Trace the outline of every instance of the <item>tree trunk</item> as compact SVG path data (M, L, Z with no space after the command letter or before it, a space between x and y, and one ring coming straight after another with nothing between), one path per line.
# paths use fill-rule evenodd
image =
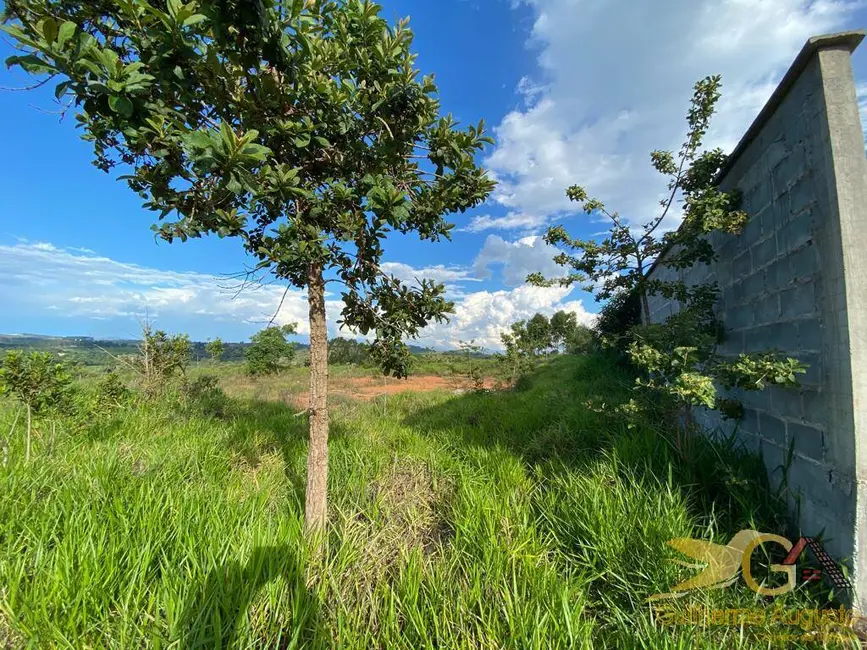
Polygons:
M326 323L325 296L325 287L321 265L311 264L308 270L308 290L310 337L309 432L309 442L305 514L305 527L308 535L317 535L323 531L327 515L328 433L329 427L327 405L328 368L328 345Z
M20 417L21 411L20 407L19 407L8 435L2 442L2 466L4 467L8 464L9 452L9 448L18 421Z
M31 407L28 403L27 408L26 433L26 440L25 461L29 462L30 458L31 444Z
M641 302L644 316L644 324L647 325L651 324L651 322L648 298L646 293L642 293L640 297Z

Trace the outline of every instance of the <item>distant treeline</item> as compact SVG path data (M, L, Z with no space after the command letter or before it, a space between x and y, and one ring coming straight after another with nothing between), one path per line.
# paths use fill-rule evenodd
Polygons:
M50 351L70 362L75 362L85 365L105 365L111 356L132 355L137 354L140 341L115 339L105 340L82 336L59 337L25 334L20 335L0 335L0 354L6 350ZM244 350L251 344L223 341L224 351L221 358L221 362L244 361ZM190 341L190 355L193 360L203 360L211 358L205 347L208 342ZM342 352L355 351L355 346L342 344L342 340L333 339L331 343ZM413 354L430 353L434 350L417 346L409 346ZM297 351L306 351L309 346L303 343L296 343ZM352 363L355 359L342 359L337 362ZM353 353L345 355L352 358Z

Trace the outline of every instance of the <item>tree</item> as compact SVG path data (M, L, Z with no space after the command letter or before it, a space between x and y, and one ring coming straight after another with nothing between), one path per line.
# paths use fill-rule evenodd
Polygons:
M143 389L146 394L153 396L163 391L171 380L177 376L185 376L190 357L190 345L189 336L185 334L168 335L163 329L154 331L148 322L142 325L142 339L138 347L139 353L131 358L129 365L138 372Z
M255 376L263 376L277 374L281 368L281 362L290 363L295 354L295 344L287 341L285 336L296 333L298 326L294 323L281 326L270 326L265 328L251 337L251 345L244 350L248 374Z
M644 407L657 409L671 404L688 423L693 405L723 410L724 415L736 415L738 406L718 396L717 385L757 391L769 383L787 386L796 385L796 374L804 372L803 366L795 359L779 359L773 354L740 355L732 361L716 354L723 326L713 312L719 291L715 283L691 283L680 279L667 281L649 278L654 262L677 272L716 260L716 254L706 235L715 231L738 235L749 217L739 209L739 193L722 191L715 183L727 159L722 150L702 151L702 143L720 95L720 76L712 76L697 82L687 117L687 137L677 157L670 151L653 151L650 156L653 167L668 178L668 194L661 202L661 212L636 228L577 185L567 189L567 197L579 203L588 215L601 214L611 221L611 230L601 241L572 239L561 225L550 228L544 237L547 244L563 247L554 261L568 270L564 277L550 279L531 273L527 281L540 286L586 284L587 291L595 291L597 300L608 300L612 307L603 311L601 328L623 338L631 361L643 372L636 382L645 398L641 404L634 400L625 408L628 413ZM651 323L648 298L655 294L679 302L680 310L660 323ZM683 203L683 222L677 230L657 234L678 197ZM644 321L636 323L632 307L636 299Z
M442 117L432 76L420 76L410 49L413 36L405 19L391 27L379 14L380 7L366 0L224 0L220 2L123 0L93 3L82 0L6 0L5 29L24 51L7 62L34 74L58 78L57 97L71 96L84 137L93 143L96 166L107 171L120 164L129 185L158 216L157 234L168 242L211 234L236 238L257 261L254 273L268 273L308 292L311 356L309 416L310 436L305 517L308 529L320 531L326 518L328 414L325 285L332 281L343 284L341 323L363 334L376 334L370 351L388 373L404 376L409 352L403 341L432 320L441 321L454 306L444 298L444 286L425 279L413 288L382 272L381 261L387 232L412 233L432 242L448 237L452 226L444 217L483 203L495 184L473 160L488 142L482 123L461 130L451 115Z
M574 312L568 312L561 310L551 315L550 326L551 347L558 351L564 351L570 354L582 354L588 352L593 344L593 334L591 329L578 323L577 316Z
M29 461L31 453L32 421L33 417L45 414L51 417L51 443L53 447L55 418L68 412L71 407L70 391L71 379L63 364L55 362L51 354L46 352L32 352L26 356L22 351L8 351L0 367L0 391L17 399L26 410L26 429L25 460Z
M225 347L221 339L218 337L213 340L208 342L204 347L214 362L219 362L225 350Z
M361 365L370 362L370 349L368 344L362 343L354 340L337 337L329 341L328 352L328 358L329 364L346 364Z

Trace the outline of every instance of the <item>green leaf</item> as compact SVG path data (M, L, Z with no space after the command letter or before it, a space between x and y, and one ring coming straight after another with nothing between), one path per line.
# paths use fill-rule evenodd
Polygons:
M127 97L121 96L111 96L109 99L109 107L115 112L125 117L131 116L134 108L132 102Z
M41 73L54 71L54 67L44 61L34 54L22 56L12 56L6 59L6 64L7 68L17 65L26 71L32 73Z
M321 136L316 136L315 139L318 144L323 147L327 148L331 146L331 143L325 138Z
M59 48L63 48L66 43L74 34L77 26L74 22L66 21L58 28L57 45Z
M58 84L55 89L55 98L60 99L72 85L72 81L65 81Z
M58 36L58 24L54 19L49 17L44 19L41 24L41 31L47 43L52 44Z
M310 134L303 134L295 138L295 145L300 148L305 148L311 143L311 138Z
M188 27L199 23L207 19L207 16L200 14L194 14L186 18L182 23L184 27Z

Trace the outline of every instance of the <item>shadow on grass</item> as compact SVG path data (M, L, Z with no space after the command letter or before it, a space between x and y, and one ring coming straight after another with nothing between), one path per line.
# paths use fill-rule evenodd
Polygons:
M592 468L603 457L615 455L618 463L632 477L669 481L686 495L693 512L700 517L712 512L723 527L736 529L756 521L782 526L781 502L770 493L762 459L744 450L735 439L694 435L678 441L674 430L642 421L631 427L613 414L613 408L629 400L634 379L629 372L604 356L558 357L522 378L512 391L472 392L407 413L404 422L424 435L437 438L455 449L498 448L516 456L530 469L550 478L561 473ZM592 401L601 412L587 405Z
M325 647L326 635L321 623L319 599L305 587L304 570L296 549L287 545L256 547L246 563L233 562L212 571L203 584L193 591L182 615L177 648L184 650L199 648L232 648L239 644L241 626L259 591L267 584L280 577L286 584L287 592L279 604L280 613L265 610L249 613L261 629L257 641L266 644L262 647L296 648ZM278 620L291 623L288 629L269 628L269 622Z
M256 468L264 455L278 453L282 456L285 475L299 504L303 505L306 491L306 464L308 433L308 417L288 403L269 401L235 399L229 401L226 411L227 417L232 423L226 441L229 449L243 458L249 466ZM329 441L340 440L345 434L345 428L340 422L331 420L329 430Z

